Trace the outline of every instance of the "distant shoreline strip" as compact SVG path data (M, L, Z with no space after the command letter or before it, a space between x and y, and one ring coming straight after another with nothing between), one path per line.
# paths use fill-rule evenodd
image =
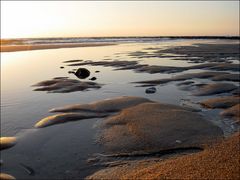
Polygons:
M135 39L140 38L144 39L149 38L156 38L179 39L227 39L240 40L240 36L111 36L107 37L103 36L104 37L48 37L30 38L4 38L1 40L9 40L7 41L16 40L46 40L65 39L126 39L130 38Z
M7 52L24 51L33 50L50 49L66 48L83 47L90 47L101 46L105 46L116 45L116 43L80 43L76 44L76 43L74 44L48 44L30 45L1 45L1 49L0 52Z

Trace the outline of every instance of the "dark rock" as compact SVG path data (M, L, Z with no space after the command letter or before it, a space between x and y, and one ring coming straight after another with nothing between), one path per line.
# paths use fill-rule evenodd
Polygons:
M84 68L79 68L75 73L76 76L81 79L85 79L85 78L89 77L90 73L90 71L88 69Z
M152 94L156 92L156 88L154 87L149 87L151 88L147 88L145 91L146 94Z
M95 73L99 73L101 71L96 70L98 71L95 71Z
M94 81L98 78L95 77L93 77L88 80L90 80Z
M61 66L60 68L63 69L65 67Z

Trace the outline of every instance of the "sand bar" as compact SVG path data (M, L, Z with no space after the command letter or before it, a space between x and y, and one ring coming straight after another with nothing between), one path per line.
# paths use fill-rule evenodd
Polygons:
M116 45L113 43L76 43L72 44L68 43L63 43L65 44L43 44L33 45L29 45L23 44L25 45L1 45L1 50L0 52L6 52L23 51L34 50L45 49L49 49L66 48L83 47L92 47L99 46Z

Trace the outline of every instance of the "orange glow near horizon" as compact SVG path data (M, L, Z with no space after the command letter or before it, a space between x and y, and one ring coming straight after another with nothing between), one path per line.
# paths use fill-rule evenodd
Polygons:
M28 1L1 1L1 38L47 37L73 37L96 36L144 36L193 35L239 35L239 1L226 2L222 1L206 2L172 2L157 1L139 2L130 1L122 2L106 2L102 1L96 2L73 1L69 2L65 1L38 1L34 2Z

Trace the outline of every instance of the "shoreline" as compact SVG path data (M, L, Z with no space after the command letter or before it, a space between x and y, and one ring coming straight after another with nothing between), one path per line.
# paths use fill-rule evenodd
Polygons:
M180 39L185 40L224 40L239 41L240 37L238 36L126 36L120 37L122 36L117 36L115 37L55 37L47 38L49 37L41 38L12 38L0 39L1 41L1 47L0 52L5 52L24 51L28 50L49 49L65 48L82 47L91 47L98 46L115 45L119 43L126 42L138 42L139 38L141 41L150 42L154 39L158 41L161 40L176 40ZM77 40L77 42L73 42L65 41L70 39ZM46 43L46 41L57 41L53 44L50 42L51 43ZM27 41L36 41L39 43L30 43ZM85 39L89 40L91 41L85 41L87 40Z
M49 44L31 45L2 45L0 51L1 52L8 52L25 51L33 50L50 49L67 48L84 47L88 47L105 46L116 45L116 43L79 43L75 44Z
M42 179L47 178L114 179L114 177L129 179L189 178L194 179L203 177L210 178L239 178L235 174L239 172L238 152L239 144L236 140L240 134L234 135L235 129L239 134L238 124L234 124L238 117L239 95L239 44L214 41L208 43L204 41L190 41L176 42L169 42L167 49L165 43L124 44L116 42L116 46L107 47L111 42L95 42L44 44L33 41L33 45L53 46L51 51L28 52L21 54L3 54L3 64L3 80L5 87L3 93L7 98L2 107L11 113L5 113L3 117L3 135L8 136L13 134L20 139L17 146L8 151L4 151L4 158L3 171L21 179L26 179L36 170L35 178ZM56 45L78 45L107 46L100 48L65 49L58 51L54 51ZM30 167L30 173L18 170L17 162L23 167ZM79 69L89 70L85 78L80 78ZM233 137L228 143L221 144L223 138L227 141ZM14 104L20 99L22 102L19 106ZM19 119L27 119L19 124ZM33 97L31 91L37 91ZM35 98L41 100L36 104ZM19 116L23 112L33 112L24 114ZM21 44L14 44L21 48Z
M201 152L189 154L187 155L173 156L163 160L155 158L156 159L147 159L131 161L126 161L120 165L117 166L104 168L85 178L88 180L101 179L111 179L117 176L120 179L173 179L239 179L239 160L238 151L240 146L239 139L239 132L237 132L230 137L219 141L209 146Z

